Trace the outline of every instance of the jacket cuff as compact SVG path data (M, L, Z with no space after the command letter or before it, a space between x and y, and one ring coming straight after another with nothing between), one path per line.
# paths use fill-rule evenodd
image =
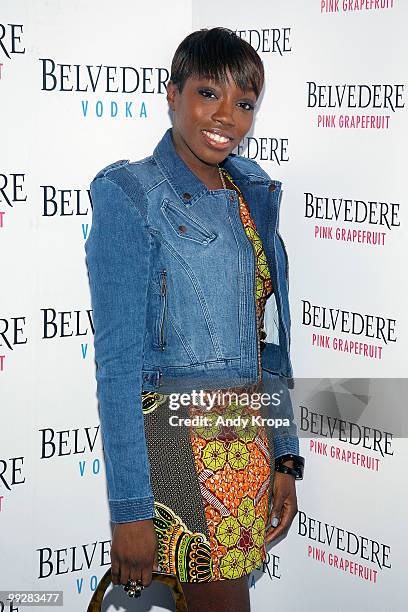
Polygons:
M274 435L274 454L275 458L290 453L290 454L299 455L299 442L298 437L294 436L284 436Z
M109 505L111 517L111 521L114 523L122 523L153 518L155 516L154 507L154 497L147 497L145 498L138 498L118 500L109 500Z

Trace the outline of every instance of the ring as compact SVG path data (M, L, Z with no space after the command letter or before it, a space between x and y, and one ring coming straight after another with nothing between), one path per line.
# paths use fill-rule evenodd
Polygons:
M129 597L140 597L141 593L144 588L143 583L139 580L134 581L136 580L129 579L124 587L123 587L125 591Z
M271 524L273 527L277 527L279 524L279 518L277 517L273 517L271 523Z

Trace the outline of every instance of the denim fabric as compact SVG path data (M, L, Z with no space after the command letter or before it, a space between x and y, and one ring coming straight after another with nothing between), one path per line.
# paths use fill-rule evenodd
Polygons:
M110 165L99 172L91 183L93 210L92 226L85 247L93 312L97 388L111 517L114 523L153 518L154 506L141 403L141 391L170 392L252 385L259 380L258 349L255 304L255 255L240 218L237 194L232 190L210 190L194 175L175 150L169 127L150 157L131 163L123 160ZM273 283L276 327L273 343L267 342L261 354L262 367L276 377L291 378L288 261L283 241L278 231L281 183L272 179L255 161L232 154L222 163L243 192L263 243ZM299 444L292 431L276 439L279 454L296 451Z
M286 378L270 372L263 369L262 378L262 392L266 393L268 398L279 397L279 403L271 405L268 412L268 418L272 418L275 421L288 421L289 425L280 426L273 429L274 456L276 458L285 454L291 453L295 455L299 455L299 441L297 435L297 427L294 418L293 408L290 394Z

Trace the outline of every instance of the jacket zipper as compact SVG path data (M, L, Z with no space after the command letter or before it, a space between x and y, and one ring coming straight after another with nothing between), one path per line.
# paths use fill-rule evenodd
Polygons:
M165 317L167 305L167 274L166 270L161 270L161 296L162 302L160 324L160 332L159 343L161 350L164 350L165 344L164 331L164 327Z
M261 353L260 348L260 339L258 327L257 305L256 292L256 282L257 260L255 247L252 241L247 234L240 212L239 199L240 195L243 199L243 195L240 189L238 187L238 194L236 189L234 189L236 195L238 200L238 215L240 219L242 229L247 239L251 245L254 256L254 264L255 262L254 271L253 294L255 313L255 322L256 330L257 346L258 368L258 374L256 383L253 383L257 386L259 385L262 379Z
M239 195L243 196L239 189L239 193L236 194L238 199L238 213L243 231L247 239L251 245L254 256L254 264L255 262L254 271L253 294L255 313L255 320L257 343L258 371L257 381L254 383L257 387L259 385L262 379L261 353L260 350L260 340L258 326L257 308L256 289L256 275L257 263L256 252L255 247L252 241L249 237L246 231L240 214L239 205Z
M245 234L251 244L253 250L254 256L255 268L254 273L253 294L255 306L255 318L256 326L257 346L258 368L258 375L256 385L258 386L262 379L261 353L260 348L260 341L258 325L257 307L256 290L256 275L257 263L255 247L245 231Z

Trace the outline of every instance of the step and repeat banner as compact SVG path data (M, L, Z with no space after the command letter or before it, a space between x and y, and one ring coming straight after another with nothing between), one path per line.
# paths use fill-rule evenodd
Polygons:
M251 4L244 1L153 0L145 4L128 1L3 0L0 5L0 109L1 115L0 202L0 256L2 263L0 299L0 591L62 591L66 611L84 611L97 583L110 564L111 535L96 393L92 313L83 246L93 221L88 183L103 166L120 159L136 160L149 155L170 123L165 92L172 56L179 42L192 30L225 25L255 47L265 65L266 83L252 129L235 152L256 160L274 178L284 183L279 226L288 250L292 332L291 348L295 379L292 397L305 464L305 479L297 484L299 511L286 538L269 548L266 562L249 576L252 610L264 612L272 606L288 612L406 610L404 594L407 490L404 465L408 459L404 399L407 395L407 202L406 177L408 8L407 0L259 0ZM137 604L153 611L174 609L167 588L153 583ZM130 610L138 606L118 588L108 590L104 611ZM0 611L35 608L11 605L0 595ZM273 311L267 306L267 325Z

